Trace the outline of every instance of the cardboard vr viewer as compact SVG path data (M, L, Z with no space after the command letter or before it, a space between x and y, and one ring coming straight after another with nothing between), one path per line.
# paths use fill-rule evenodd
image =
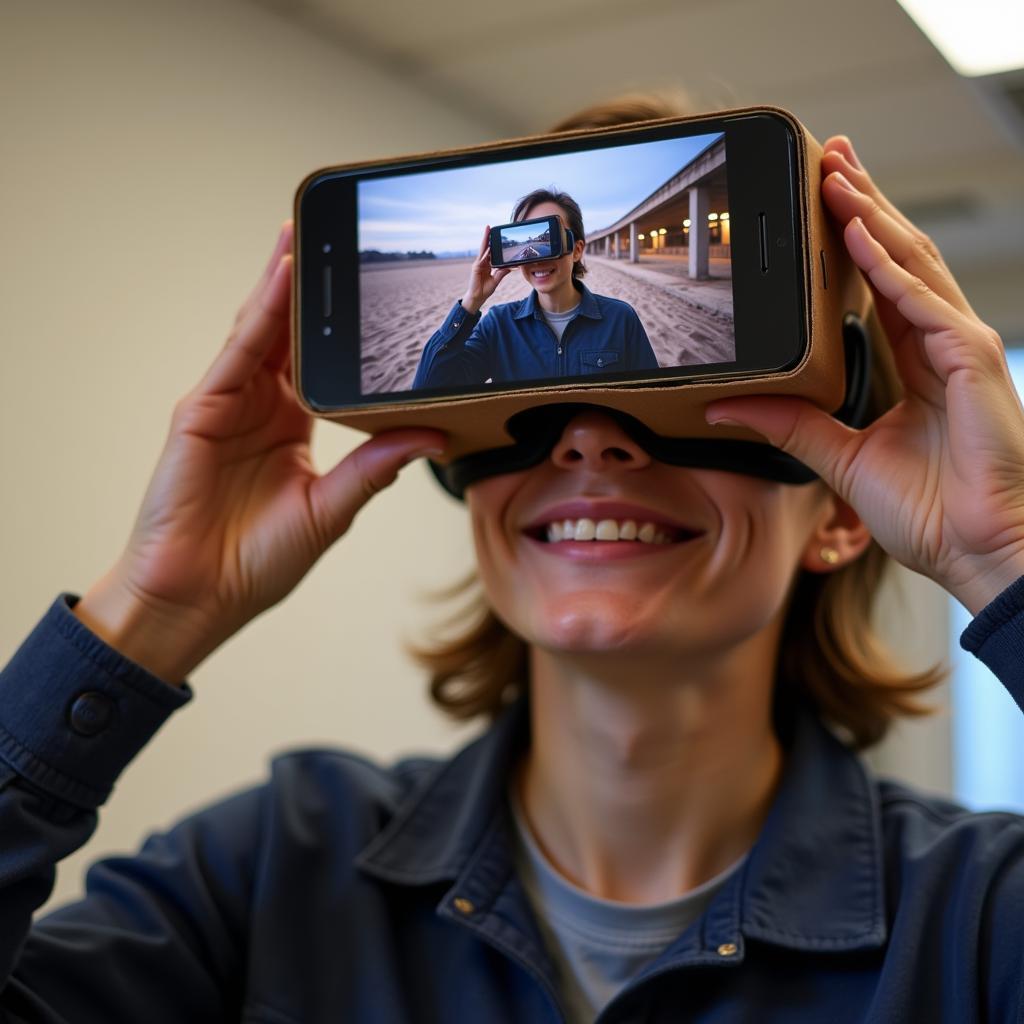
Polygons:
M686 117L674 117L598 130L589 129L510 140L443 153L491 152L524 144L584 137L591 139L633 128L682 125L709 118L770 112L790 122L796 138L799 221L802 232L805 354L796 366L784 371L645 383L574 382L565 378L557 384L531 385L489 394L401 399L382 405L326 411L306 404L300 386L302 359L297 272L293 270L293 382L301 403L314 415L373 434L401 427L428 427L443 430L450 439L441 463L514 442L505 425L515 414L538 406L576 402L611 408L635 417L657 434L671 438L709 437L763 442L763 438L741 427L709 426L704 417L707 404L724 397L747 395L794 395L808 399L831 413L839 408L847 395L842 323L850 313L870 325L872 335L880 331L867 283L846 251L840 231L823 206L820 195L822 147L790 112L774 107L750 107ZM415 159L428 160L443 154L434 152ZM297 232L302 230L296 208Z

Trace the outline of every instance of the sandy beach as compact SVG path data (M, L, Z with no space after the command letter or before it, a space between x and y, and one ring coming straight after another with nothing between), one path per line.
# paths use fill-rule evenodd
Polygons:
M362 393L410 389L423 348L465 289L472 260L395 261L362 266L360 273L362 348ZM585 282L593 292L630 302L641 319L661 367L728 361L734 358L733 323L729 313L709 311L686 301L668 287L622 272L611 261L591 260ZM525 298L531 289L519 271L512 271L501 284L487 306Z

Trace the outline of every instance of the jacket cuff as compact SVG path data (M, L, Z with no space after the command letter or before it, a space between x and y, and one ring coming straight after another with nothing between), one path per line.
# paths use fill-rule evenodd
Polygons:
M480 311L474 314L465 312L461 304L461 300L457 300L436 335L442 350L451 344L467 340L481 317Z
M979 612L961 635L960 644L962 648L978 657L1005 685L1020 707L1024 710L1024 576L1003 591Z
M75 617L71 610L79 599L77 595L61 593L0 674L0 758L34 786L52 796L91 810L106 801L118 776L173 711L190 701L194 692L186 682L180 688L165 683L109 646Z

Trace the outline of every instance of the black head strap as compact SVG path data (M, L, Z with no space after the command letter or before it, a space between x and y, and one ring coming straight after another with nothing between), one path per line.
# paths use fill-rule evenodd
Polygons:
M614 419L635 443L655 459L677 466L724 470L790 484L806 484L818 478L805 464L773 446L756 441L704 438L671 438L656 434L635 417L609 407L575 402L537 406L514 415L506 425L514 444L469 454L444 465L431 461L429 465L440 484L453 496L462 500L466 487L486 477L529 469L546 459L573 417L586 410L596 410ZM866 328L859 316L847 314L843 326L847 389L843 404L832 414L844 424L858 428L866 425L871 371L871 344Z

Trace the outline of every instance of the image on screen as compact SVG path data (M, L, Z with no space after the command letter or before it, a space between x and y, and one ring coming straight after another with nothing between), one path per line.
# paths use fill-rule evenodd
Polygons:
M363 180L356 185L359 263L360 385L363 394L567 381L577 376L645 372L736 361L725 134L709 134ZM547 208L512 214L521 198L539 190L570 197L580 213L583 231L575 230L566 209L558 212L577 240L575 252L506 270L468 333L456 303L466 294L490 226L525 222L501 232L503 254L552 246L543 223L525 224L554 212Z
M552 246L549 225L542 220L504 227L500 233L501 247L501 257L504 262L518 261L552 256Z

